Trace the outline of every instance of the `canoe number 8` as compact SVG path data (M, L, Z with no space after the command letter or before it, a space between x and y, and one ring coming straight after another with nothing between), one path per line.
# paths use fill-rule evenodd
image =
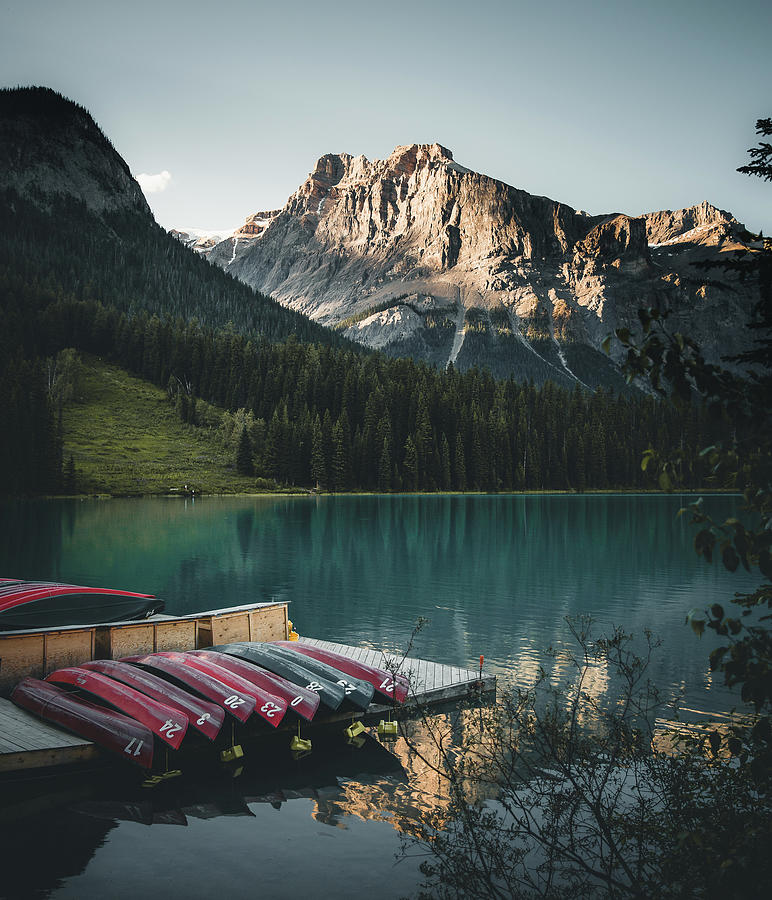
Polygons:
M245 703L245 699L235 694L228 697L223 701L225 705L232 709L235 709L239 706Z
M306 687L310 690L317 692L321 691L322 685L315 681L311 681Z
M131 740L124 749L124 752L129 755L138 756L144 743L144 740L137 741L137 738L132 738ZM134 746L136 742L136 748Z

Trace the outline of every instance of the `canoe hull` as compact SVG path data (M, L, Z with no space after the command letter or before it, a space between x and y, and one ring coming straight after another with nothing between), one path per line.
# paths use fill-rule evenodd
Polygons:
M130 686L148 696L187 715L190 726L204 735L211 742L217 737L224 721L225 713L221 706L203 699L163 679L130 664L114 660L95 660L89 662L81 663L80 668L93 670Z
M388 670L362 663L347 656L300 641L276 641L275 644L325 663L349 675L369 682L380 695L390 701L404 702L408 695L410 684L408 679L403 674L393 673Z
M339 708L345 697L345 692L342 686L333 681L316 677L302 661L295 662L288 660L271 651L271 644L240 642L215 646L211 650L240 658L263 668L318 694L322 704L334 711Z
M10 698L19 706L118 755L122 759L146 769L152 768L153 760L153 733L144 725L132 718L81 699L51 683L32 678L24 678L15 686Z
M13 581L0 581L0 631L57 627L143 619L164 609L164 602L153 595L109 589L43 582Z
M319 695L241 658L210 650L194 650L186 654L207 659L282 698L295 713L308 721L312 721L320 703Z
M254 713L274 728L280 724L287 710L287 703L283 699L211 660L184 652L164 651L153 655L179 661L196 669L211 677L223 682L241 695L251 695L255 700L255 706Z
M100 703L107 703L116 708L119 712L136 720L146 726L150 731L175 750L179 748L188 728L188 719L187 715L150 697L123 683L116 681L101 673L80 667L65 667L48 675L45 680L55 684L68 686L88 694Z
M221 706L227 713L240 722L245 722L254 711L256 701L253 696L242 694L226 684L183 662L153 654L142 656L125 658L121 661L128 662L141 668L150 668L154 673L183 684L186 690L190 689Z
M368 681L352 676L333 666L287 648L275 642L270 642L262 645L271 653L277 655L282 659L295 663L299 662L313 674L316 680L326 679L343 687L344 691L344 698L348 703L361 710L366 710L372 701L375 687Z

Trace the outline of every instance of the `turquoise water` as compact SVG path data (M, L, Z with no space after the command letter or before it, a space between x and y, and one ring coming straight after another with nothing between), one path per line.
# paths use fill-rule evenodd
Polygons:
M0 506L0 575L144 590L165 598L170 614L276 599L290 602L290 614L300 634L399 651L406 646L419 615L430 620L416 638L413 655L475 668L484 653L486 669L517 685L532 682L547 646L560 649L572 642L564 617L591 613L602 630L616 623L637 634L650 627L664 641L652 664L652 676L667 698L683 693L685 707L709 714L730 709L736 701L708 672L709 637L698 640L683 623L689 608L722 601L755 585L752 578L705 565L691 550L693 530L676 512L689 498L677 496L514 496L510 495L163 499L16 502ZM394 864L400 833L392 822L431 801L436 789L403 746L395 748L405 771L388 772L388 757L377 753L340 761L324 774L305 760L303 768L246 773L239 781L197 780L151 800L115 783L68 780L55 791L39 785L22 790L19 811L0 793L0 836L32 839L57 824L78 846L23 871L44 896L81 897L114 896L208 896L227 871L230 897L253 896L262 882L265 896L314 896L321 877L327 895L389 897L408 894L418 882L417 860ZM739 498L709 498L717 517L738 508ZM601 694L610 688L602 676L593 689ZM46 795L45 809L33 798Z

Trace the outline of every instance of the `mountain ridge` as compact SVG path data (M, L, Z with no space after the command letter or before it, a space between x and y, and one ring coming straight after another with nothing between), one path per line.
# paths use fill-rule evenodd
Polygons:
M742 328L751 302L746 288L724 275L719 283L694 264L743 246L741 225L729 214L705 202L686 209L635 216L617 213L592 216L546 197L536 196L456 163L450 150L435 143L398 146L384 161L344 154L325 154L280 211L260 214L260 229L241 229L207 252L208 257L236 277L318 321L341 329L347 337L398 356L407 355L443 366L488 365L496 375L523 374L533 362L537 381L553 376L568 382L588 380L575 372L567 357L591 380L589 368L605 366L598 357L603 338L617 327L637 328L639 306L669 307L675 320L705 345L708 358L743 349Z

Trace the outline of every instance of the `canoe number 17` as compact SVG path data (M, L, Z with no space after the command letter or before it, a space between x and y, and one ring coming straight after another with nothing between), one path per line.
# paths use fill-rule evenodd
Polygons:
M124 752L129 755L138 756L145 741L141 740L137 741L137 738L132 738L131 740L124 749ZM134 746L136 742L136 747Z

